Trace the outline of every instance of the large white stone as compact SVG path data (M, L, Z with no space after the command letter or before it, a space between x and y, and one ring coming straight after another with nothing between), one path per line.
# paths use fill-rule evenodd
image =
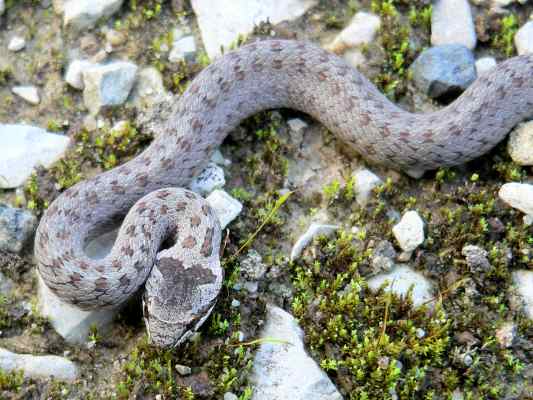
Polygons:
M513 161L520 165L526 166L533 165L533 120L518 125L510 134L508 144L508 151Z
M61 8L64 14L64 26L70 26L78 30L80 30L94 26L97 21L110 16L119 10L124 0L68 0L70 1L65 1Z
M22 370L25 376L31 378L40 378L45 379L53 377L58 380L69 381L77 380L79 373L78 367L71 361L63 357L50 355L42 356L36 356L29 354L20 354L14 353L0 347L0 369L6 372L18 370Z
M73 60L69 65L66 72L65 77L65 81L71 86L76 89L83 90L84 88L83 75L83 71L93 66L93 63L87 60Z
M412 297L413 297L413 306L419 306L430 302L433 298L433 286L431 282L421 274L413 270L406 265L397 265L392 271L377 275L368 280L369 289L376 290L380 288L383 284L387 283L386 290L394 293L400 296L405 296L408 292L411 286L413 287Z
M98 113L102 106L114 106L123 104L126 100L135 82L138 67L133 63L122 61L101 65L95 65L83 70L83 79L85 86L83 94L86 107L94 114Z
M217 189L212 192L206 199L210 205L215 211L219 219L222 229L223 229L241 213L243 207L241 203L223 190Z
M525 312L529 319L533 319L533 271L527 270L519 270L513 272L513 278L514 284L520 297L523 302Z
M48 167L60 158L61 158L71 141L69 137L50 133L41 128L25 125L6 125L0 124L0 188L15 188L21 186L30 175L37 165L42 165Z
M505 202L512 207L519 210L528 215L533 216L533 184L525 184L513 182L504 184L500 189L499 193L499 197Z
M416 211L407 211L402 217L399 223L393 227L393 233L401 248L406 252L410 252L416 249L424 240L424 222Z
M436 0L433 4L431 27L431 44L435 46L447 44L461 44L470 49L474 49L477 41L474 23L470 6L467 0Z
M336 225L331 225L315 223L312 223L304 234L300 236L293 246L290 256L290 261L292 261L299 257L304 249L310 244L315 237L322 235L330 236L332 234L340 227Z
M327 375L305 351L303 340L303 332L293 317L283 310L268 304L267 309L266 324L261 334L261 338L265 340L260 346L255 356L252 374L250 379L253 389L252 400L341 400L342 397Z
M369 170L365 169L360 169L353 174L355 180L356 200L359 205L364 206L366 205L372 193L373 189L383 183L379 177Z
M520 28L516 33L514 39L515 44L517 51L519 55L530 53L533 53L533 21L529 21Z
M118 310L116 309L101 309L86 311L80 309L70 304L64 302L51 292L38 274L38 294L39 299L38 304L41 315L48 318L56 332L64 338L68 343L75 344L85 344L88 340L92 325L95 326L101 334L106 332L109 328Z
M40 99L38 91L36 87L34 86L16 86L12 88L12 92L26 101L31 104L36 105L40 103Z
M338 34L330 45L325 47L329 50L338 53L343 53L345 50L370 43L375 39L378 30L379 30L381 22L379 17L373 14L361 11L356 13L346 27Z
M245 35L251 32L256 24L268 19L271 23L276 24L284 20L290 20L301 16L310 8L316 4L317 0L215 0L192 0L191 4L197 18L205 48L209 57L213 59L220 55L220 47L222 46L226 49L238 38L239 34Z

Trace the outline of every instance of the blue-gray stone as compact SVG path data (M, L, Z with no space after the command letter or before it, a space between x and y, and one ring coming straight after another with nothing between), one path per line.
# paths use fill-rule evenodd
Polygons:
M0 250L14 253L18 253L23 249L25 245L32 236L35 230L37 221L33 214L23 209L16 208L0 203Z
M476 78L476 72L474 55L468 48L462 45L454 44L449 44L429 48L421 53L411 66L414 82L418 88L432 98L438 98L456 95L465 90Z

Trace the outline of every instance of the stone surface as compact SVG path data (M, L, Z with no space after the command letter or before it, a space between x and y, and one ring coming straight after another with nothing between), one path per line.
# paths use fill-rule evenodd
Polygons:
M0 124L0 188L15 188L21 186L30 175L37 165L42 165L47 168L61 157L70 143L70 138L60 135L49 133L43 129L27 125L6 125Z
M418 88L432 98L437 98L448 95L455 95L464 90L476 79L476 73L474 56L470 50L463 45L449 44L430 48L422 52L413 63L410 67L412 71L415 84Z
M194 61L196 54L197 50L194 38L191 34L190 36L185 36L173 42L172 48L168 58L170 62L189 61Z
M0 0L0 15L2 15L5 11L5 2L4 0Z
M164 101L168 95L163 83L163 79L161 74L155 67L148 67L140 70L137 77L136 83L130 95L132 103L137 107L148 108L160 102Z
M412 294L413 298L413 304L415 307L427 304L433 299L433 284L421 274L413 270L408 265L399 264L390 272L381 274L373 277L368 280L368 285L373 291L378 289L387 282L386 291L391 291L400 296L405 296L408 292L411 286L413 286L413 290Z
M361 206L365 206L370 198L373 189L383 183L379 177L369 170L365 169L357 170L353 175L355 179L356 201Z
M43 356L37 356L29 354L20 354L14 353L0 347L0 369L6 372L17 370L22 370L25 376L31 378L48 378L53 377L58 380L68 381L72 381L78 378L79 373L78 368L73 362L63 357L49 355Z
M285 20L291 20L299 17L316 4L317 0L219 0L215 1L205 0L192 0L191 4L197 18L205 48L209 57L213 59L221 54L221 45L226 49L238 38L239 34L245 35L251 32L256 24L268 19L271 23L276 24Z
M486 272L492 267L487 257L489 252L478 246L472 245L465 245L462 249L462 255L466 257L466 262L471 271L475 273L478 272Z
M61 6L64 16L63 20L65 26L69 26L77 30L82 30L94 26L99 20L110 16L119 10L124 0L68 0Z
M85 86L83 94L86 107L94 114L98 113L102 106L112 106L124 104L135 82L137 71L137 66L133 63L121 61L111 63L102 65L94 65L88 68L83 71L83 79Z
M527 166L533 165L533 120L518 125L510 134L508 144L508 152L513 161L520 165Z
M7 277L1 272L0 273L0 293L4 295L9 295L14 288L15 286L12 280Z
M355 14L349 23L334 39L326 48L330 51L337 53L344 53L347 49L351 49L362 45L371 43L375 38L381 24L380 18L373 14L360 11Z
M470 6L467 0L436 0L433 4L431 24L431 44L435 46L450 44L460 44L465 46L471 50L475 48L477 40L474 23Z
M65 81L71 86L76 89L83 90L84 88L83 75L83 71L93 66L94 64L87 60L73 60L69 65L66 72L65 77Z
M30 238L32 237L37 224L35 216L25 209L11 207L7 205L0 203L0 250L15 253L19 253L28 243Z
M377 244L373 251L372 262L372 274L374 274L391 271L395 267L394 260L396 257L396 252L393 246L389 241L383 240Z
M10 41L8 45L8 50L15 52L19 51L25 48L26 44L26 42L24 38L19 36L14 36Z
M100 335L106 333L118 310L114 309L84 311L59 299L55 294L51 292L38 275L38 304L41 315L48 318L56 332L64 338L68 343L75 344L85 344L89 337L91 326L96 326Z
M424 222L416 211L407 211L402 217L399 223L393 227L393 233L400 247L406 252L410 252L416 249L424 240Z
M533 215L533 184L525 184L512 182L504 184L500 189L499 193L499 197L506 203L512 207L519 210L528 215Z
M520 55L522 54L533 53L533 21L529 21L523 25L516 33L514 38L514 42L518 53Z
M513 272L513 282L517 289L518 294L523 302L525 314L531 319L533 320L533 271L527 270L518 270Z
M303 337L303 332L293 317L283 310L268 304L267 309L266 324L261 334L261 338L266 339L261 344L255 356L252 374L250 379L253 389L252 400L341 400L342 397L328 377L319 367L313 359L308 356L304 348Z
M222 229L223 229L232 221L239 215L242 210L242 205L239 201L232 197L226 192L222 190L217 189L212 192L206 199L207 201L214 210L219 218Z
M491 57L483 57L478 59L475 63L477 75L480 76L484 74L489 71L497 65L495 58Z
M39 95L38 90L35 86L16 86L11 89L14 94L20 97L26 101L31 104L36 105L40 103L40 99Z
M334 233L340 227L336 225L321 224L319 223L312 223L304 234L298 238L292 248L290 256L290 261L292 261L299 257L304 249L311 243L314 238L320 235L324 235L328 236Z
M213 190L222 188L226 183L224 175L224 170L220 167L214 163L209 163L202 172L191 181L190 185L190 189L195 192L203 196L207 195L213 191Z

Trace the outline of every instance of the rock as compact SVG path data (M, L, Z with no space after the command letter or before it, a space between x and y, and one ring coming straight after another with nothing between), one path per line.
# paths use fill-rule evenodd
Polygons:
M138 67L133 63L121 61L111 63L102 65L99 64L91 66L83 71L83 80L85 84L85 88L83 93L85 106L94 114L97 114L102 106L112 106L124 104L135 82Z
M221 54L221 47L226 49L237 40L239 34L245 35L253 31L254 26L268 19L273 25L285 20L291 20L299 17L316 4L318 0L220 0L214 1L192 0L191 5L196 15L198 24L202 35L202 40L208 55L212 61Z
M0 15L2 15L5 11L5 4L4 0L0 0Z
M168 58L170 62L190 61L194 61L196 57L197 50L194 38L192 35L180 38L176 41L174 41Z
M36 87L34 86L16 86L11 89L13 93L20 97L26 101L31 104L36 105L40 103L40 99L38 91Z
M368 280L368 287L373 290L378 290L381 286L387 282L386 290L394 293L399 296L405 296L408 292L411 286L413 286L413 290L412 294L413 300L413 305L416 307L429 303L433 298L433 286L431 282L421 274L411 269L409 266L400 264L395 267L391 272L378 275Z
M240 398L234 394L230 392L226 392L225 394L224 392L223 400L237 400Z
M470 50L463 45L449 44L430 48L422 52L413 63L410 67L412 71L415 84L418 88L432 98L438 98L444 96L454 95L466 89L476 78L475 62L474 57Z
M221 227L223 229L241 213L243 205L237 200L232 197L226 192L222 190L217 189L212 192L206 199L209 204L215 211L220 221Z
M14 36L10 41L8 45L8 50L15 52L22 50L26 46L26 42L24 38L19 36Z
M514 284L517 288L517 292L523 302L525 314L526 314L528 318L533 320L533 271L529 270L518 270L514 271L512 275Z
M83 72L87 69L93 66L94 64L87 60L73 60L69 65L66 72L65 77L65 81L71 86L76 89L83 90L84 88L83 76Z
M282 309L271 305L267 305L267 311L266 324L261 334L261 338L266 339L259 347L255 356L250 381L253 387L252 400L305 400L309 399L318 400L341 400L342 397L328 377L319 367L313 359L306 354L303 341L303 332L293 317ZM268 340L275 337L276 341Z
M467 0L436 0L433 4L431 23L431 44L435 46L450 44L458 44L463 45L471 50L475 48L477 40L474 23L470 6Z
M245 257L241 260L240 265L240 273L242 277L246 280L251 281L257 281L261 280L266 272L267 268L265 264L263 263L261 255L255 250L251 249L247 253Z
M81 30L92 27L100 20L110 16L119 10L124 0L69 0L64 2L62 7L64 15L64 26L69 26L77 30Z
M516 334L516 327L514 323L510 322L505 322L501 327L496 330L495 336L501 348L508 348L512 346L513 341Z
M175 367L177 372L182 376L186 376L191 374L192 370L190 367L184 365L176 364Z
M476 60L475 64L476 68L477 76L480 76L484 74L489 71L497 65L495 58L491 57L483 57Z
M499 197L506 203L512 207L519 210L528 215L533 216L533 184L525 184L513 182L504 184L500 189L499 193Z
M529 21L522 26L516 33L514 38L514 42L518 53L520 55L529 53L533 53L533 21Z
M380 18L373 14L361 11L356 13L348 24L334 39L330 45L326 46L327 50L334 52L338 54L343 53L348 49L352 49L359 46L371 43L375 38L381 24Z
M508 144L508 152L513 161L520 165L525 166L533 165L533 120L518 125L510 134Z
M20 253L33 235L36 228L37 222L36 218L29 212L23 209L10 207L10 206L0 203L0 250L1 250L13 253Z
M38 306L42 316L48 318L56 332L64 338L69 344L85 344L91 332L91 327L95 325L100 335L105 333L109 328L118 310L119 309L102 309L86 311L80 309L70 304L64 302L48 289L38 274Z
M385 272L388 272L393 269L394 265L394 260L396 256L396 252L393 246L389 241L383 240L378 243L374 249L372 259L372 264L373 274Z
M106 41L113 46L118 46L122 45L126 41L126 37L123 33L113 29L110 29L105 33Z
M148 67L140 70L138 74L136 83L131 93L131 102L138 108L148 108L166 99L168 95L163 83L163 79L161 74L155 67Z
M0 347L0 369L6 372L18 370L22 370L25 377L32 378L48 378L53 377L58 380L67 381L73 381L77 379L79 374L78 366L66 358L52 355L42 356L36 356L28 354L20 354L14 353Z
M218 149L214 151L212 156L211 158L211 162L221 166L227 166L231 165L231 161L228 159L224 158L223 154L221 153L219 149Z
M383 183L383 182L379 177L369 170L365 169L361 169L354 173L353 176L355 179L356 201L361 206L365 206L370 198L373 189Z
M42 165L47 168L61 157L70 143L70 138L60 135L49 133L43 129L27 125L8 125L0 124L0 188L15 188L21 186L30 175L37 165Z
M472 245L465 245L462 249L462 255L466 257L466 262L471 271L475 273L478 272L486 272L491 269L491 265L487 257L489 253L480 247Z
M424 223L423 221L416 211L407 211L402 217L399 223L393 227L393 233L400 247L406 252L410 252L416 249L424 240Z
M291 140L293 144L299 147L301 145L305 131L308 127L308 124L304 121L298 118L294 118L287 121L289 128L289 133Z
M304 234L298 238L295 244L293 245L290 256L290 261L293 261L300 256L305 247L309 245L315 237L322 235L331 236L340 227L336 225L331 225L315 223L312 223Z
M190 189L195 192L203 196L204 196L212 192L213 190L222 188L225 184L224 170L220 167L214 163L209 163L202 172L191 181L190 185Z
M15 286L12 280L7 277L1 272L0 273L0 293L4 295L8 295L11 293Z

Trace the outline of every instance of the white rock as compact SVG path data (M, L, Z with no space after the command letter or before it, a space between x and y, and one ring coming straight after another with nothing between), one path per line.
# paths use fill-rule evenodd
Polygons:
M0 188L15 188L21 186L30 175L37 165L42 165L48 167L62 157L71 140L65 136L49 133L40 128L26 125L6 125L0 124Z
M356 13L348 24L334 39L330 45L325 47L332 52L343 53L345 50L370 43L374 40L381 24L380 18L373 14L361 11Z
M400 296L405 296L408 292L411 286L413 286L413 290L412 294L413 300L413 305L416 307L430 302L433 298L433 286L431 282L421 274L413 270L406 265L398 265L390 272L377 275L368 280L368 286L373 290L378 290L386 281L387 284L386 290L394 293Z
M38 91L36 87L34 86L16 86L12 88L12 92L23 99L32 104L36 105L40 103L40 99Z
M136 83L131 93L131 102L137 107L142 107L146 108L151 106L164 100L168 95L163 83L163 79L161 74L155 67L147 67L140 70L138 74Z
M483 57L478 59L475 63L477 75L480 76L484 74L493 68L497 65L495 58L491 57Z
M529 270L519 270L512 273L514 285L516 286L518 294L523 302L525 312L529 319L533 319L533 271Z
M527 166L533 165L533 120L518 125L510 134L508 145L508 151L513 161L520 165Z
M516 327L514 323L510 322L506 322L496 330L495 335L498 342L502 348L508 348L512 346L513 341L516 334Z
M477 39L476 36L474 23L470 6L467 0L438 0L433 3L431 26L431 44L435 46L447 44L461 44L472 50L475 48Z
M211 162L222 166L227 166L231 165L231 160L225 158L219 149L216 149L211 157Z
M180 38L176 41L173 42L172 48L168 58L170 62L178 62L184 60L194 60L197 50L194 38L192 35Z
M0 369L6 372L17 370L22 370L25 376L31 378L48 378L53 377L56 379L66 381L72 381L77 379L79 374L78 367L74 363L67 359L62 357L49 355L45 356L36 356L29 354L20 354L14 353L0 347Z
M285 20L291 20L299 17L316 4L318 0L219 0L215 1L207 0L192 0L191 5L197 17L204 45L208 55L212 60L219 56L221 45L226 49L238 38L239 34L245 35L251 32L256 24L268 19L271 23L276 24Z
M54 11L57 15L61 15L62 14L64 10L64 6L65 0L52 0L52 4Z
M24 38L19 36L14 36L10 41L8 45L8 50L15 52L19 51L25 48L26 42Z
M68 343L75 344L83 344L87 342L92 326L95 326L100 334L104 333L109 329L118 309L101 309L86 311L80 309L70 304L64 302L48 289L41 278L38 273L38 305L41 315L48 318L56 332L64 338Z
M499 197L505 202L512 207L519 210L528 215L533 215L533 184L525 184L513 182L504 184L500 189L499 193Z
M312 358L308 356L305 350L303 340L303 332L293 317L283 310L268 304L267 309L266 324L261 334L261 338L265 339L256 352L250 381L253 387L252 400L306 400L310 399L317 400L341 400L342 397L327 375L323 372Z
M533 21L529 21L520 28L516 33L514 39L515 44L517 51L519 55L530 53L533 53Z
M94 64L87 60L73 60L69 65L66 72L65 77L65 81L71 86L76 89L83 90L84 88L83 75L83 71L93 66Z
M204 196L212 192L213 190L222 188L225 184L224 170L220 167L213 163L209 163L203 171L191 181L190 185L190 189L195 192L203 196Z
M356 200L359 205L364 206L366 205L372 193L373 189L384 182L376 175L372 172L366 169L361 169L353 174L355 180Z
M103 106L110 106L123 104L126 100L135 82L138 67L133 63L121 61L111 63L102 65L95 65L83 70L83 79L85 86L83 94L86 107L94 114L98 113L99 109Z
M328 236L332 234L340 227L336 225L329 225L316 223L312 223L304 234L300 236L293 246L291 252L290 257L290 261L292 261L299 257L304 249L311 243L314 238L320 235L324 235Z
M237 400L240 398L234 394L230 392L225 392L224 395L223 400Z
M343 57L348 63L350 65L355 68L358 68L366 62L366 58L361 50L357 49L349 49L351 50L347 50L344 54Z
M64 2L62 7L64 15L64 26L70 26L78 30L82 30L94 26L97 21L110 16L119 10L124 0L69 0Z
M291 131L298 134L304 131L308 126L308 124L304 121L298 118L295 118L288 120L287 123Z
M416 211L407 211L402 217L399 223L393 227L393 233L401 248L406 252L410 252L416 249L424 240L424 222Z
M217 189L212 192L206 199L209 204L215 211L219 219L222 229L223 229L241 213L243 207L241 203L226 192L222 190Z
M0 15L2 15L5 11L5 4L4 0L0 0Z

